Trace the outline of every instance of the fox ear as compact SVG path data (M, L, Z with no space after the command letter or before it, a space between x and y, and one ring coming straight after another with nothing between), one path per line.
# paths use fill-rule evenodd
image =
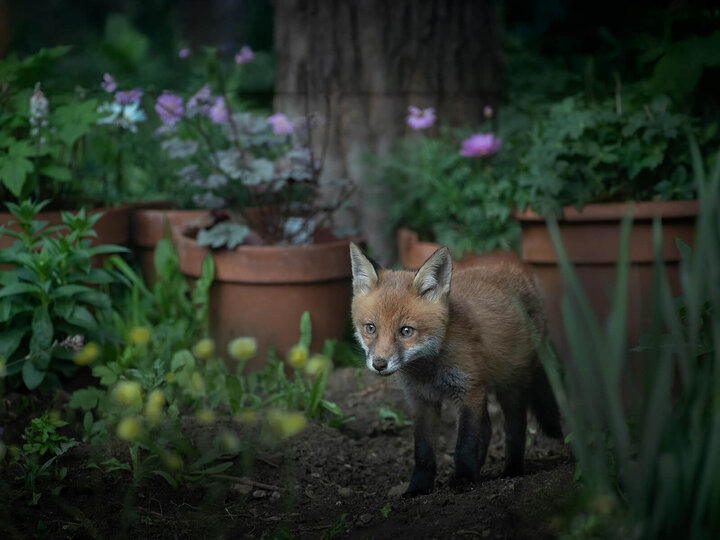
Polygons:
M447 297L450 291L450 287L452 274L452 260L448 247L442 247L435 252L422 266L416 273L414 278L413 285L417 291L418 295L432 302L436 302Z
M378 265L368 257L359 249L357 245L352 242L350 244L350 252L353 280L353 290L354 294L359 295L364 294L375 288L378 282L378 274L377 276Z

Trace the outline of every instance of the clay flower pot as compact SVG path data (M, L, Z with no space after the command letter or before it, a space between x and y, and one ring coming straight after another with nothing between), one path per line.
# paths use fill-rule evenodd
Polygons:
M219 350L224 351L229 341L239 336L252 336L258 340L258 354L248 362L248 370L259 370L264 366L268 345L272 344L282 357L299 340L299 322L303 311L310 311L312 326L312 350L321 351L325 339L341 339L344 335L349 314L352 290L349 239L333 239L329 233L325 239L317 237L315 244L303 246L239 246L235 249L212 252L215 265L215 276L210 293L210 328ZM175 232L181 271L191 278L199 278L203 260L210 251L198 245L196 240L183 236L177 228Z
M95 208L87 211L88 216L102 212L103 216L96 222L93 228L98 237L91 239L92 245L109 244L127 246L129 242L129 232L130 206L125 205L114 207L105 207ZM61 211L43 211L36 215L36 220L47 222L48 226L62 225ZM4 225L8 230L19 231L17 224L7 226L8 221L15 221L15 217L8 212L0 212L0 225ZM0 250L9 247L14 243L15 239L4 234L0 239ZM93 259L94 266L102 266L105 256L98 256ZM73 214L78 210L71 210Z
M672 201L666 202L612 203L588 204L580 212L573 207L565 207L558 223L564 247L581 283L601 321L607 318L611 306L620 238L620 223L627 211L632 211L634 218L629 245L630 265L628 279L627 318L628 346L635 346L640 336L648 331L651 318L654 251L653 244L653 218L658 215L662 220L663 233L662 244L662 255L673 293L679 293L679 267L680 253L676 245L676 238L692 247L696 219L699 209L698 201ZM523 260L532 265L538 277L546 301L551 334L562 358L570 352L565 338L561 309L563 283L555 250L543 217L528 210L515 214L521 225Z
M403 266L408 269L418 269L441 245L436 243L420 241L416 232L412 230L404 228L400 228L397 233L398 255L399 260ZM470 267L492 263L501 260L518 260L516 253L499 250L495 250L478 255L478 254L467 253L459 259L453 259L453 266L454 270L459 270Z
M146 208L138 207L131 213L131 243L137 260L146 283L151 286L155 279L154 250L158 241L165 237L166 230L165 225L167 223L171 231L182 226L185 222L209 215L207 210L181 210L156 208Z

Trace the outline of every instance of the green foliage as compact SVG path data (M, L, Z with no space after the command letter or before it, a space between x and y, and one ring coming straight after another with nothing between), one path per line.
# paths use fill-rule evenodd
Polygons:
M233 250L237 245L242 244L250 231L247 225L236 223L222 222L207 230L199 230L197 237L198 246L207 246L216 249L222 247Z
M632 362L642 361L642 381L634 377L629 363L631 358L626 348L625 312L629 262L628 250L631 219L624 222L612 311L606 324L596 319L562 248L556 225L550 227L569 288L562 302L565 326L572 353L565 365L565 381L560 377L558 361L548 350L542 355L546 370L571 431L571 441L588 495L588 508L572 520L569 533L572 537L713 538L720 534L720 487L716 480L720 471L720 348L717 342L720 332L720 257L716 248L720 243L720 218L716 207L720 191L720 160L716 155L712 175L706 176L697 142L691 138L691 155L701 208L693 251L682 245L683 258L681 266L682 296L674 301L662 262L655 263L652 328ZM659 222L654 223L656 261L660 261L661 231ZM622 387L630 391L623 397Z
M55 418L47 412L41 416L32 420L24 433L26 442L13 460L21 469L23 473L15 479L24 483L24 488L31 493L31 505L37 505L42 494L40 489L39 482L55 481L55 485L52 491L52 495L58 495L63 485L59 483L67 476L67 468L59 466L58 459L69 450L79 444L73 439L57 433L57 429L65 426L68 423Z
M616 101L593 102L577 97L569 97L551 105L547 114L535 120L519 144L525 144L526 150L519 158L513 177L517 185L513 201L522 210L528 205L541 214L558 213L563 205L575 205L578 209L589 202L688 199L695 197L695 188L690 170L690 158L683 131L692 127L689 116L673 112L669 97L660 96L648 101L633 99L620 100L619 94ZM713 125L703 134L703 139L711 139L715 134L717 126Z
M8 268L0 274L0 357L6 358L8 379L13 387L21 382L29 389L57 385L61 375L68 376L77 368L72 362L75 350L82 346L82 341L102 343L106 338L102 322L110 320L112 311L107 286L115 281L113 274L106 270L93 267L93 257L125 250L119 246L103 245L91 246L91 239L96 235L92 229L101 214L87 215L83 209L76 214L62 213L62 226L47 227L45 222L35 221L35 216L47 203L27 200L18 205L8 203L8 207L15 218L19 231L0 230L0 234L15 238L14 244L0 253L0 263Z
M383 422L382 427L383 431L392 430L398 430L408 426L412 425L412 421L408 419L400 412L395 410L388 402L385 407L380 407L378 410L378 414Z
M518 245L518 228L511 218L511 205L514 190L507 173L515 158L512 148L506 146L498 155L485 159L463 157L459 153L461 142L468 132L443 128L438 138L417 136L400 140L386 159L373 162L373 181L382 187L382 200L377 202L387 211L389 227L406 226L416 231L422 240L436 242L450 247L457 258L468 252L480 252L496 249L512 249Z

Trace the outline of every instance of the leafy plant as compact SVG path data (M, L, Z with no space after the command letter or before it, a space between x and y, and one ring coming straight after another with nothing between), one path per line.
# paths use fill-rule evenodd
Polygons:
M399 140L387 159L371 160L374 182L382 187L382 200L378 202L387 212L390 227L406 226L416 231L422 240L436 242L451 248L457 257L467 252L515 248L519 239L516 225L511 218L513 187L508 174L508 169L516 159L512 147L507 144L496 155L483 159L470 158L460 154L461 141L468 135L466 131L443 128L436 139L421 135Z
M92 228L102 214L87 215L83 209L76 214L62 212L63 225L48 227L45 222L36 221L35 216L47 203L28 200L18 205L11 203L6 204L16 220L19 231L0 228L0 236L5 235L15 238L14 244L0 253L0 264L8 267L0 275L0 356L6 359L7 374L11 385L16 386L21 382L29 389L35 389L44 383L49 386L58 384L60 375L68 376L78 368L73 362L76 352L83 347L83 342L102 343L105 339L105 331L101 323L111 318L111 302L105 288L116 280L110 271L93 267L93 257L126 250L120 246L104 245L91 246L91 239L96 236Z
M57 429L66 425L68 423L55 418L48 411L40 417L33 419L25 430L25 436L26 442L14 460L24 473L15 479L24 482L25 488L31 492L31 505L36 505L42 494L39 489L38 483L42 480L52 479L59 483L66 477L67 467L59 467L57 460L70 449L78 445L77 441L57 433ZM63 486L59 484L52 491L53 495L58 495ZM44 459L47 453L50 457Z
M384 431L389 430L398 430L404 427L412 425L412 421L408 419L400 412L392 408L388 402L387 407L380 407L378 410L378 414L383 421L382 427Z
M689 116L674 112L670 99L660 95L650 100L623 97L618 93L615 101L592 102L579 96L566 98L549 106L547 114L535 119L526 135L522 134L518 144L524 144L527 149L519 158L513 177L517 187L513 197L515 205L521 210L528 206L543 215L558 214L564 205L573 205L579 209L587 203L612 201L692 199L696 195L684 133L693 124ZM715 136L717 126L713 124L701 135L705 141Z
M586 510L571 520L569 534L575 537L611 536L616 537L658 538L663 537L712 538L720 534L720 492L715 481L720 470L720 362L719 350L720 260L716 247L720 242L720 220L715 206L720 194L720 160L717 153L711 176L706 176L697 142L691 137L691 153L701 208L693 251L679 244L683 257L681 268L682 296L674 302L664 266L656 261L652 330L642 344L643 381L634 379L625 340L625 295L628 284L628 249L631 218L624 221L612 312L606 325L596 319L563 250L557 227L551 224L551 232L562 264L564 277L569 289L563 301L563 312L572 355L565 364L565 379L561 378L557 359L547 350L542 356L548 376L571 430L571 441L588 493ZM655 248L659 258L661 231L659 221L655 223ZM623 396L623 386L630 391Z

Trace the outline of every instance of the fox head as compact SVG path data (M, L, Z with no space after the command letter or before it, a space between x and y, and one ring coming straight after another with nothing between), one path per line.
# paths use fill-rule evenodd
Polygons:
M449 306L448 302L452 273L452 262L449 250L444 247L438 250L414 273L410 271L392 271L383 269L362 253L356 245L351 243L350 250L353 279L353 291L352 314L356 337L366 353L366 365L372 371L381 375L389 375L403 368L410 370L413 362L419 359L436 356L439 352L447 329Z

